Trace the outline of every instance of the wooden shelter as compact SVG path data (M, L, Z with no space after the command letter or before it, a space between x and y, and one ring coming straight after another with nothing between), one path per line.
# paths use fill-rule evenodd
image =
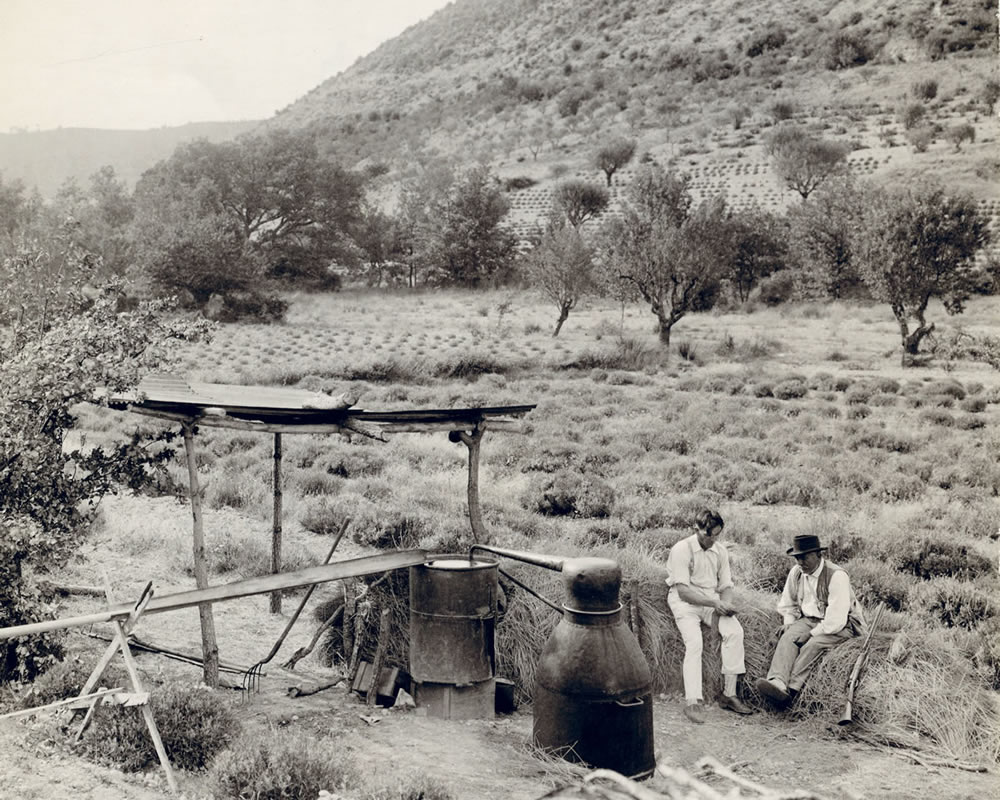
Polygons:
M357 398L349 393L334 396L300 389L188 382L178 376L159 374L145 378L134 393L109 397L108 406L179 423L183 430L189 478L189 494L193 519L194 571L198 590L209 587L202 518L201 495L196 464L195 433L198 426L225 428L273 434L273 473L274 503L272 539L272 573L281 572L282 506L281 470L283 433L359 435L385 442L386 434L405 432L447 432L450 441L465 443L469 452L467 492L470 522L475 539L485 541L478 494L479 445L486 430L521 431L519 418L536 407L531 405L392 411L367 411L354 408ZM211 602L199 603L205 682L211 686L218 686L218 653ZM271 612L278 613L281 607L281 591L271 593Z

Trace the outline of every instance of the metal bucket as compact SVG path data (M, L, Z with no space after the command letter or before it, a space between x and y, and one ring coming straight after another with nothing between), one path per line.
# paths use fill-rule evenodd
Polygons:
M424 564L410 567L409 581L410 595L410 673L417 682L464 685L489 680L495 677L495 631L498 590L498 565L496 561L474 560L463 554L438 555Z

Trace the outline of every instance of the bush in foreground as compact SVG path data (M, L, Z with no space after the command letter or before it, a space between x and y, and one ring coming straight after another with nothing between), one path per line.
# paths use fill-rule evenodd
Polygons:
M196 770L205 768L220 751L229 744L238 732L238 722L232 709L217 693L203 686L167 684L150 692L151 708L166 751L173 765L181 769ZM91 730L82 742L82 753L95 760L111 764L127 772L136 772L158 763L157 755L142 717L137 708L101 705L95 713Z
M211 780L214 792L218 798L253 798L257 800L314 800L323 789L332 792L354 785L356 779L353 764L344 761L342 754L335 756L339 748L304 733L290 733L270 731L263 737L243 737L229 749L219 755L212 769Z

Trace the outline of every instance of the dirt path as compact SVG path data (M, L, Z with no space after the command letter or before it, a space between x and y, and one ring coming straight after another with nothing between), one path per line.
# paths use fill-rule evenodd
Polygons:
M332 734L339 747L333 757L348 757L373 777L429 775L447 786L456 798L487 800L533 800L556 786L576 781L584 770L537 757L530 748L532 716L524 710L492 721L445 721L425 717L412 710L371 710L342 686L308 697L288 698L287 687L310 684L319 674L274 670L264 682L261 693L239 707L246 724L311 731L319 737ZM654 715L655 745L659 763L695 772L698 760L709 755L749 780L783 790L807 789L827 798L905 800L919 796L959 800L999 796L1000 777L911 764L898 757L840 737L837 732L815 722L792 722L768 713L741 718L711 707L706 725L693 726L683 717L678 699L657 700ZM0 799L22 800L57 796L92 799L158 800L170 796L159 771L131 777L68 754L56 720L50 714L44 719L0 722ZM180 788L187 799L209 796L205 776L179 773ZM720 792L730 789L729 782L716 780ZM647 783L653 789L663 785L661 777Z

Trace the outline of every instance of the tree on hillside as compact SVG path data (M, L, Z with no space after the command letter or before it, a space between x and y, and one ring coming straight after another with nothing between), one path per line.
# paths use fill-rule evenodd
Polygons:
M606 209L610 201L609 193L605 188L593 184L581 179L570 179L560 183L555 189L553 195L553 207L556 212L562 214L573 227L577 228L585 222L598 216Z
M527 273L531 285L539 290L545 298L556 306L559 315L552 336L557 337L571 310L576 307L583 295L594 288L594 266L592 250L575 226L555 225L548 228L538 245L526 256Z
M623 204L623 217L609 220L604 226L602 241L602 260L607 280L631 286L648 303L658 322L660 342L668 347L672 327L689 312L710 307L716 294L724 265L732 260L732 237L729 229L724 200L717 198L703 203L693 210L687 180L651 165L640 170L630 187L628 200Z
M23 624L49 615L48 598L37 579L55 575L78 550L101 497L123 486L137 488L147 480L150 468L170 455L162 448L162 435L136 432L129 440L107 444L70 445L76 424L75 405L98 398L98 389L118 393L134 388L143 373L163 366L170 342L204 334L206 327L170 322L164 303L145 303L133 312L119 313L120 282L95 287L95 260L80 252L57 254L57 268L41 250L23 250L0 259L0 626ZM44 669L61 650L57 635L0 642L0 680L29 679Z
M797 267L800 291L807 297L830 298L837 299L867 295L867 289L854 263L852 237L858 213L857 200L860 191L848 175L831 181L820 188L809 202L796 205L789 209L786 216L789 228L791 258Z
M605 174L608 188L612 183L612 177L618 170L626 165L633 158L636 148L636 140L624 138L617 138L598 149L594 156L594 165Z
M785 234L774 215L760 209L750 209L734 214L727 222L732 238L731 260L726 266L725 275L740 302L745 302L760 279L768 276L784 267L788 246Z
M766 143L767 152L772 156L777 174L789 188L799 193L803 200L807 200L812 193L825 182L835 176L846 172L848 147L840 143L825 140L813 136L793 125L782 125L771 134Z
M482 287L502 283L508 278L516 253L516 239L502 224L509 208L509 204L498 182L485 166L470 169L459 176L449 188L440 206L440 217L431 220L424 244L427 248L424 258L437 269L437 280L447 284L470 287Z
M961 313L976 282L974 255L989 242L988 227L972 198L948 195L941 187L922 187L893 191L868 186L858 199L862 212L858 216L853 238L855 256L860 274L874 297L890 306L899 326L902 344L902 362L905 367L919 351L920 342L936 327L925 319L930 298L940 298L949 314Z

